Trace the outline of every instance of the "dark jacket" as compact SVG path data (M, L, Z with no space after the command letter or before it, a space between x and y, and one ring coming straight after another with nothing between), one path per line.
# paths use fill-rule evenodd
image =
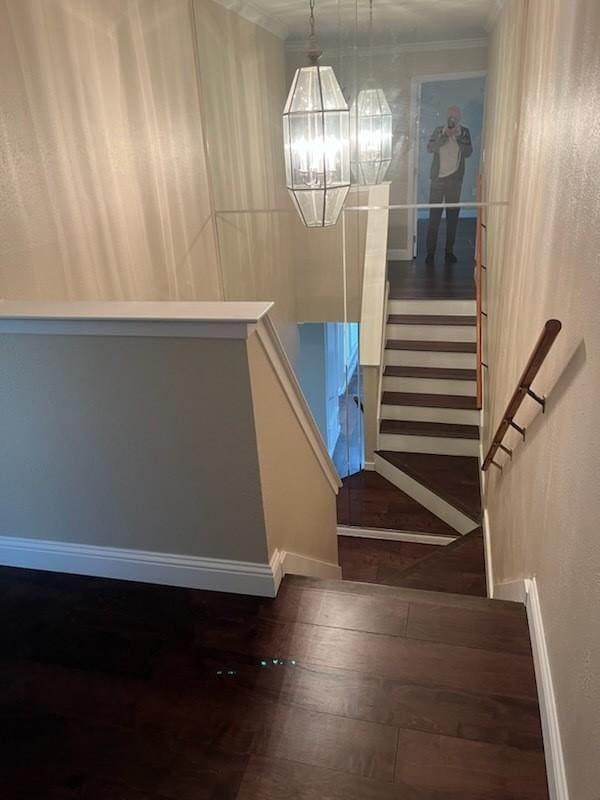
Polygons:
M431 180L438 179L440 168L440 157L439 153L440 147L448 141L448 136L444 132L444 126L438 126L433 132L429 140L427 148L428 152L434 154L431 167ZM471 156L473 150L469 128L462 126L462 133L456 138L460 150L458 169L454 175L462 180L465 169L465 159Z

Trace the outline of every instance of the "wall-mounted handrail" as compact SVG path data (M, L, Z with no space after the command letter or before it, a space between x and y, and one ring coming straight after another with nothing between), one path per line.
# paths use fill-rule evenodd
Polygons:
M477 206L475 257L475 279L476 301L476 406L478 410L482 408L483 395L482 374L483 350L483 337L482 280L482 271L483 211L482 206ZM477 203L482 203L482 177L480 174L477 178Z
M562 327L561 321L555 319L550 319L545 323L544 328L535 346L508 405L482 465L482 471L487 470L492 463L501 469L500 465L493 460L499 449L511 453L502 443L509 426L519 431L524 438L525 430L514 422L514 418L524 399L528 395L545 407L545 400L532 391L531 386L556 338Z

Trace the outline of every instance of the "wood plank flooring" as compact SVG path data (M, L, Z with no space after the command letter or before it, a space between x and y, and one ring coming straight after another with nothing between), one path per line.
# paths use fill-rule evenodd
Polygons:
M287 576L275 600L0 568L0 717L3 733L2 800L270 800L281 797L314 800L546 800L547 793L536 690L524 608L515 604L334 581L318 582Z
M426 254L425 241L428 220L418 220L418 234L417 259L409 261L390 261L388 265L388 277L390 284L390 299L475 299L474 265L475 219L461 218L458 224L455 248L455 253L459 260L456 264L444 264L443 245L445 238L445 220L440 224L438 254L436 265L430 266L425 264L424 259Z
M378 528L419 532L433 534L456 536L457 532L452 528L376 472L362 471L343 480L343 484L337 499L337 524L363 528Z
M478 458L474 457L380 451L379 455L476 521L479 522L481 515L480 470Z
M486 597L486 582L483 538L479 530L465 536L460 536L453 542L444 546L385 541L338 536L339 561L344 579L373 584L410 588L435 592L445 592Z

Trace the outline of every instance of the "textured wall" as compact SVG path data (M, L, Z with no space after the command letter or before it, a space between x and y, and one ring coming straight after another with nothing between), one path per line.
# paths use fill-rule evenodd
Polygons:
M5 335L0 337L0 436L3 445L0 466L0 535L262 562L266 561L265 527L246 347L246 341L198 339L74 336Z
M100 3L89 0L4 0L0 4L0 70L2 89L0 155L2 166L0 237L0 296L12 298L61 299L215 299L221 295L210 209L189 13L188 0L136 0Z
M547 318L558 317L565 326L533 388L549 397L545 416L528 399L518 419L528 427L525 445L511 434L509 439L515 446L514 460L500 474L490 470L486 488L491 527L495 582L535 575L538 583L560 721L570 794L574 800L597 800L600 789L600 767L597 756L600 733L600 538L597 531L600 514L600 432L598 402L600 391L600 277L597 260L600 249L600 111L600 6L596 0L528 0L507 0L493 36L490 75L495 88L489 109L487 171L495 186L512 178L511 207L502 219L496 219L488 257L488 344L489 380L486 413L486 445L499 421L525 361ZM520 104L514 102L521 86Z

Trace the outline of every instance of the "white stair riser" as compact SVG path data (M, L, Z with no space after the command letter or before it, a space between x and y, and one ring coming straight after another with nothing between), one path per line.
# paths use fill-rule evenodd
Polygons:
M388 302L388 314L420 314L474 316L476 313L476 305L475 300L404 300L390 299Z
M388 339L395 339L417 341L449 341L472 342L476 342L476 330L474 326L453 326L431 325L413 325L388 323L386 327L386 334Z
M385 365L430 367L441 368L466 369L475 369L476 361L476 355L473 353L463 353L447 352L385 349Z
M378 439L378 449L400 452L429 453L448 455L479 456L479 440L443 438L380 433Z
M376 471L402 491L407 494L457 531L463 535L475 529L478 525L466 515L440 497L431 490L411 477L382 457L375 453L375 463Z
M476 397L476 383L472 381L452 380L383 376L383 390L388 391L458 395L472 397Z
M480 412L477 410L413 406L403 406L382 404L381 409L381 418L409 421L421 421L475 425L479 425L480 421Z

